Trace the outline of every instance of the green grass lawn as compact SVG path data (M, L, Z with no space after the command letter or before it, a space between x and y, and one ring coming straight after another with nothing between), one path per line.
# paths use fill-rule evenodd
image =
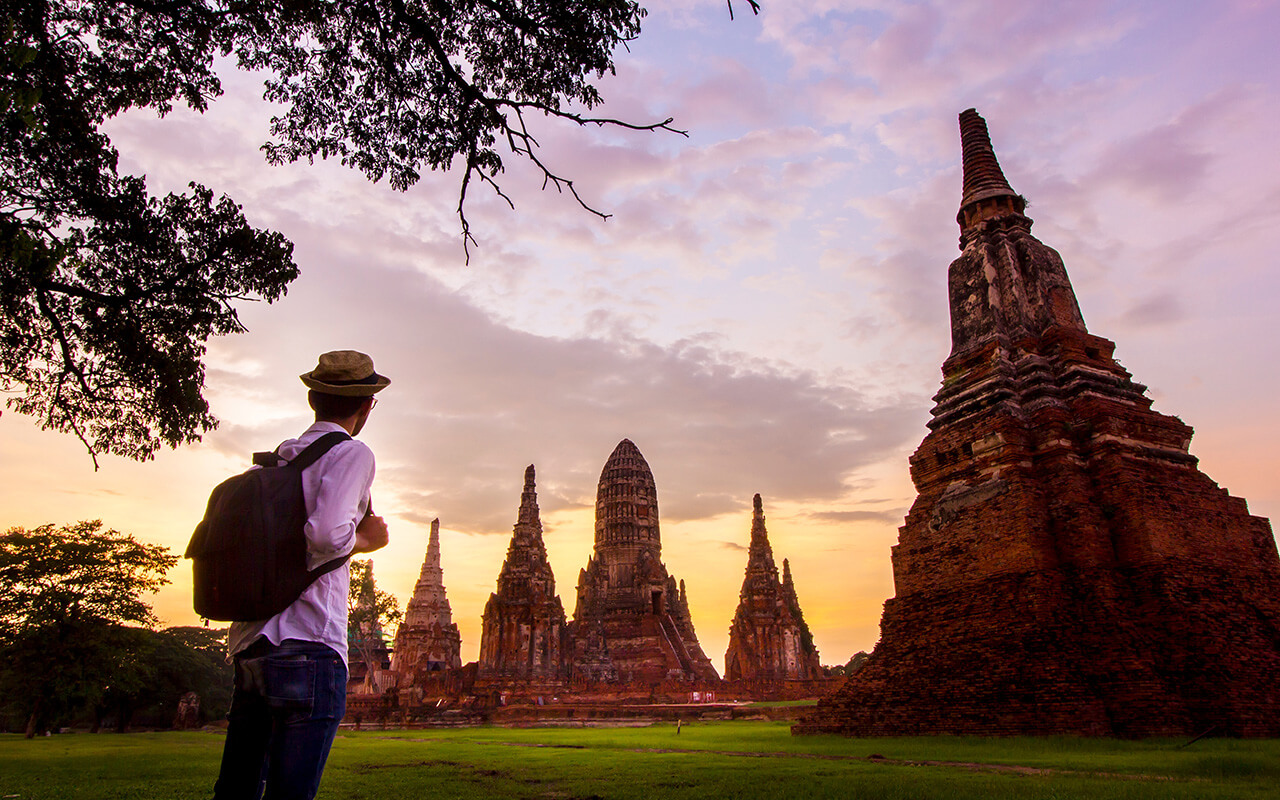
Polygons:
M657 798L755 798L766 800L821 798L1045 798L1280 798L1280 740L1250 741L1206 739L1180 749L1178 741L1126 741L1068 738L989 739L965 737L854 739L830 736L791 737L787 722L720 722L685 725L678 735L673 724L647 728L483 729L341 732L326 771L320 797L371 800L526 798L653 800ZM27 740L15 735L0 736L0 797L26 800L181 799L210 797L223 739L217 732L144 734L71 734Z

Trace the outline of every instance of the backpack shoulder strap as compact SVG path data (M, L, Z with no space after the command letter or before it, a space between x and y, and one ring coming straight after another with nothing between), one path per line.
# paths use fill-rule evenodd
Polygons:
M325 434L309 445L289 463L300 471L304 470L325 454L338 443L352 438L348 433L335 431ZM352 554L348 554L331 560L325 563L308 573L308 586L321 576L337 569L347 562Z
M323 435L309 445L289 462L289 466L295 467L300 471L306 469L338 443L353 438L345 432L335 431Z
M308 573L309 581L313 582L323 575L333 571L342 566L351 558L352 554L349 554L335 558L321 565Z

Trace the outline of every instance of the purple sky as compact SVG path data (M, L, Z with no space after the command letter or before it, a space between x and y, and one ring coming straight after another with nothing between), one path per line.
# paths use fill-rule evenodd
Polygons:
M1280 515L1280 426L1273 412L1280 355L1275 253L1280 252L1280 61L1274 54L1280 7L1276 2L767 2L760 18L705 0L652 4L644 32L602 86L606 115L647 122L672 116L690 137L541 125L542 157L612 218L601 222L509 160L504 186L517 211L476 187L468 211L480 245L465 265L455 215L459 174L432 175L405 194L372 183L334 163L271 168L260 157L270 115L255 77L226 71L227 94L206 114L128 115L109 126L126 170L147 174L152 191L178 190L194 179L234 197L254 224L276 228L293 240L302 274L282 303L243 309L250 332L211 343L207 393L223 425L202 443L139 465L108 457L97 474L79 444L7 411L0 419L0 499L8 526L91 519L182 550L212 485L309 422L299 375L326 349L364 349L394 381L364 435L380 458L376 503L391 523L393 544L374 558L379 585L406 601L422 559L430 518L442 518L443 569L467 661L477 656L480 614L502 563L527 463L536 463L547 544L566 607L590 549L594 488L605 459L622 437L635 441L656 473L667 568L688 584L697 633L718 666L745 565L752 493L762 493L776 557L788 558L824 663L840 663L876 642L880 604L893 593L888 549L914 495L905 460L921 439L950 339L944 277L956 250L960 182L957 113L978 107L1012 186L1031 200L1036 235L1062 253L1091 331L1117 342L1117 356L1151 392L1157 409L1193 424L1203 470L1265 517ZM168 623L192 622L185 564L156 603Z

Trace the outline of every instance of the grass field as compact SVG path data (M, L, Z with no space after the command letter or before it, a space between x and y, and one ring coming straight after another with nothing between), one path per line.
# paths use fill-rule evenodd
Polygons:
M482 728L439 730L342 732L336 742L321 790L321 798L364 800L405 800L420 798L613 799L754 798L769 800L820 798L1045 798L1280 798L1280 741L1203 740L1182 748L1174 741L1127 742L1078 738L990 739L959 737L860 739L822 736L791 737L786 722L723 722L685 725L678 735L672 724L643 728L535 729ZM216 773L223 737L211 732L143 734L70 734L27 740L15 735L0 735L0 798L31 800L170 799L207 798Z

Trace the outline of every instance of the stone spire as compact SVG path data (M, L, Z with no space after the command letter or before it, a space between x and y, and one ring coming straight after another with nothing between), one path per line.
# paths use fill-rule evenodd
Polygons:
M555 589L555 581L544 544L536 492L535 467L531 464L526 470L520 506L506 558L497 581L497 591L491 595L484 611L478 673L479 680L499 683L512 679L552 685L564 677L566 666L564 657L565 613Z
M952 334L952 360L964 357L984 358L994 349L1003 353L1029 337L1041 337L1054 328L1086 334L1087 330L1060 255L1030 234L1031 220L1023 214L1026 202L1010 188L993 153L985 122L972 108L960 115L965 163L964 192L959 216L962 256L951 265L948 278Z
M443 590L442 577L443 573L440 560L439 525L439 518L434 518L431 523L428 546L417 584L431 590L438 586ZM447 600L443 601L447 604Z
M960 254L948 274L953 343L927 435L909 462L918 495L891 551L896 596L885 603L879 643L865 665L795 730L864 736L909 734L1185 736L1212 729L1221 736L1280 736L1280 560L1270 525L1200 471L1188 449L1193 431L1178 418L1156 413L1146 392L1112 356L1114 344L1086 330L1060 256L1030 234L1030 222L1009 195L976 111L961 115L966 179Z
M548 587L544 580L551 579L550 588L554 594L554 580L547 560L536 490L536 476L534 464L526 468L520 505L506 559L499 577L499 591L509 596L538 595L545 594Z
M774 562L772 550L768 538L762 506L761 494L756 493L753 498L753 514L749 550L749 563L754 563L758 561L766 566L776 580L777 572Z
M656 487L650 467L636 446L628 439L623 439L616 447L603 468L598 488L594 551L598 559L603 557L607 562L634 561L643 549L655 557L661 557L661 542Z
M796 597L788 562L784 560L783 578L780 582L766 528L761 496L757 493L753 499L753 513L747 564L740 596L740 602L731 625L729 646L725 656L726 680L780 681L813 679L821 676L819 657Z
M752 594L774 594L779 583L779 574L768 537L761 495L757 493L753 499L753 512L749 546L747 571L743 591ZM747 581L753 585L748 590Z
M439 533L440 522L437 518L432 521L426 553L412 597L407 605L404 618L397 631L392 658L392 669L399 672L410 673L417 668L435 669L460 667L460 634L451 617L451 609L443 582Z
M813 640L812 634L804 618L797 595L788 560L783 559L782 593L784 604L788 607L799 634L802 653L812 653L812 664L815 670L813 677L821 676L821 667L816 647Z
M986 217L1001 213L1013 213L1020 214L1025 210L1026 200L1012 190L997 161L990 139L986 123L976 110L971 108L959 114L963 157L963 192L958 221L964 229Z
M531 464L526 468L516 529L528 536L540 539L542 531L539 512L539 508L537 503L535 466Z

